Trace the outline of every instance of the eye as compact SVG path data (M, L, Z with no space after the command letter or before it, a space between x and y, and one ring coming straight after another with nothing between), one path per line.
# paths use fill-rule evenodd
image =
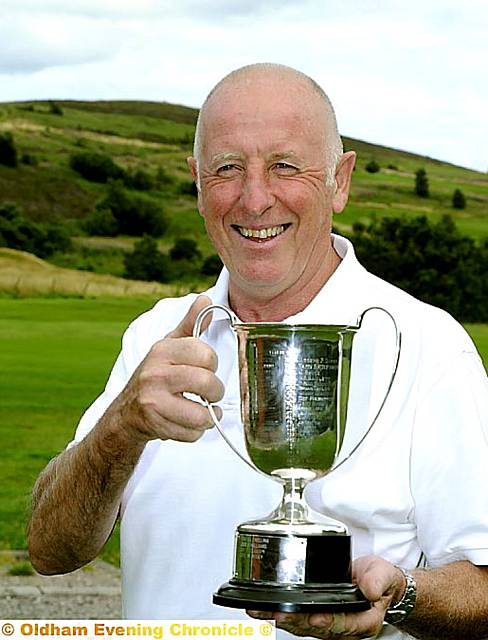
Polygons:
M239 165L233 164L226 164L217 168L217 174L220 175L230 176L236 174L240 169Z
M298 168L293 165L286 162L276 162L273 166L273 167L279 174L284 175L291 175L295 174L298 170Z

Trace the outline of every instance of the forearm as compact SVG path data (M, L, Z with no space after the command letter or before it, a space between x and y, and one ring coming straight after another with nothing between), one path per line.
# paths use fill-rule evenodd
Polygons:
M91 432L76 446L64 452L49 464L39 478L33 493L33 508L28 530L29 548L33 564L42 573L51 574L71 571L88 562L96 556L109 536L116 519L123 491L147 442L154 439L193 442L199 439L213 424L207 409L201 404L183 397L185 392L198 395L213 403L220 401L224 393L223 385L216 376L217 356L210 346L191 336L198 313L210 303L210 299L200 295L177 327L164 339L155 343L132 375L126 386Z
M473 640L488 638L488 568L476 566L467 561L460 561L435 569L412 571L417 584L417 599L415 608L411 614L399 628L417 638L424 640L444 640L466 638Z
M28 529L29 549L32 563L39 572L47 574L64 573L74 570L95 558L110 534L117 518L121 496L144 447L144 441L137 439L121 426L121 398L115 401L92 431L78 444L52 460L40 476L34 488L32 513Z

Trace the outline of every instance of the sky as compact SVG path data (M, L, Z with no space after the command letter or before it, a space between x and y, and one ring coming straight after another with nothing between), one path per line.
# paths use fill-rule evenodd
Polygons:
M477 0L227 0L0 0L0 102L42 99L129 99L165 101L199 108L211 87L229 71L253 62L275 62L292 66L310 75L326 90L336 109L340 134L417 153L485 172L488 168L488 0Z

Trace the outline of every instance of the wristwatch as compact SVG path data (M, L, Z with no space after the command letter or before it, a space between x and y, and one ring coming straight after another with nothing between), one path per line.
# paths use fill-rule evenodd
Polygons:
M410 573L401 567L397 567L404 575L406 582L406 587L402 598L393 606L388 609L383 620L386 622L393 625L397 625L404 621L414 608L415 606L417 594L417 588L415 579Z

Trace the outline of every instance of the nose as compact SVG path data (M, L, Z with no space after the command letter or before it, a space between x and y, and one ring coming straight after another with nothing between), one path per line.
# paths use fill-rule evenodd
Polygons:
M242 187L241 198L241 204L247 213L257 216L261 215L269 209L275 203L275 196L273 195L267 174L259 168L248 167L246 171Z

